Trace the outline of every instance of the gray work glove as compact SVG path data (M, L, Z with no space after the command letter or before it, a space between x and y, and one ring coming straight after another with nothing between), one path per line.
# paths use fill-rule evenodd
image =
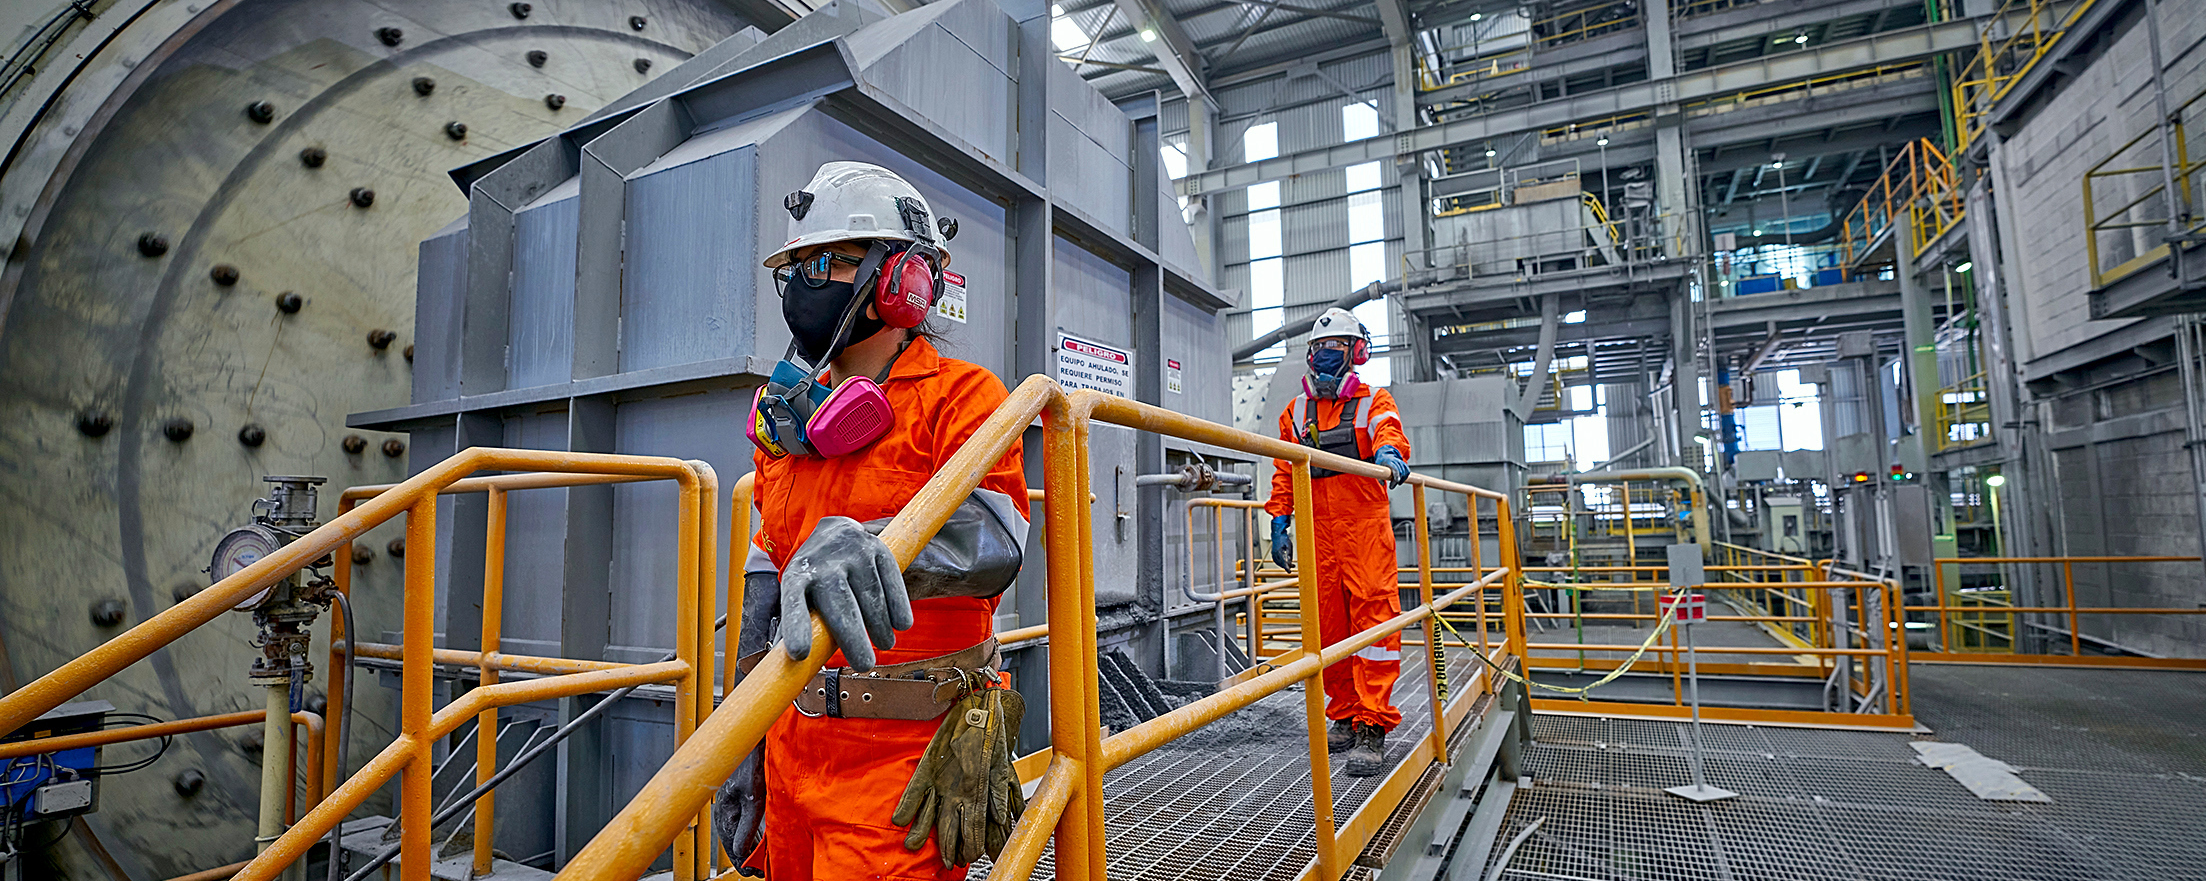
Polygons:
M875 648L893 648L896 631L911 628L914 617L901 572L890 549L854 519L836 516L822 518L781 572L781 642L793 659L805 659L812 650L810 616L816 610L853 671L865 672L875 667Z
M716 792L712 806L713 829L715 836L739 874L749 877L763 877L763 872L746 867L744 863L761 841L766 784L762 758L764 749L762 744L748 755Z

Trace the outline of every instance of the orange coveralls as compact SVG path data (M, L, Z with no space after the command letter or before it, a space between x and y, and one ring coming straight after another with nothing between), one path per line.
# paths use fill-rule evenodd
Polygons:
M1314 477L1311 524L1316 534L1316 559L1296 563L1316 566L1319 625L1323 645L1329 646L1400 614L1396 548L1388 508L1388 488L1382 480L1347 474ZM1349 418L1358 458L1369 460L1380 446L1394 446L1406 459L1411 452L1395 403L1387 390L1364 385L1350 399L1329 400L1298 396L1278 417L1278 436L1283 440L1309 446L1306 431L1313 421L1318 432L1338 432ZM1323 671L1328 719L1360 721L1390 731L1400 723L1402 716L1390 699L1400 672L1400 635L1396 633ZM1277 459L1266 511L1276 517L1295 513L1290 463Z
M808 717L789 707L768 732L765 743L766 798L761 845L746 862L767 872L768 881L831 879L963 879L965 869L945 870L932 837L916 853L903 847L907 829L891 825L890 817L940 721ZM823 516L845 516L861 522L894 516L1008 396L999 378L975 364L941 357L927 339L919 338L900 355L882 388L896 417L888 434L858 452L835 458L754 456L761 530L754 540L746 571L781 570ZM949 597L913 601L914 626L898 634L894 647L876 652L878 665L905 663L963 650L991 638L997 598ZM984 477L981 487L1006 494L1029 517L1021 451L1017 444ZM847 664L839 651L826 662L832 667Z

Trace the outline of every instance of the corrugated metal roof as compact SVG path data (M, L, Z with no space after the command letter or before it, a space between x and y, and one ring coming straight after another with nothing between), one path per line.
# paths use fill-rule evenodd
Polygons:
M1373 19L1371 23L1312 16L1280 10L1264 16L1265 6L1213 0L1164 0L1164 6L1196 45L1198 52L1213 53L1233 48L1231 58L1207 58L1210 76L1288 61L1316 51L1381 36L1375 5L1360 2L1315 8ZM1157 45L1140 40L1136 23L1117 13L1112 2L1063 5L1068 16L1099 43L1089 56L1093 60L1155 68ZM1178 92L1169 77L1148 72L1090 68L1080 71L1095 87L1114 98L1158 88ZM1389 61L1382 55L1373 59L1355 59L1348 66L1329 65L1328 73L1359 89L1389 72ZM1261 16L1261 29L1241 40Z

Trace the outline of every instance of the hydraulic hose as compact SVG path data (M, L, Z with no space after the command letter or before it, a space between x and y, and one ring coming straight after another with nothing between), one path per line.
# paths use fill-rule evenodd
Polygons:
M341 591L332 591L331 595L336 603L342 618L346 635L344 681L340 724L333 758L334 772L330 779L343 779L346 775L346 761L349 736L353 719L352 705L355 684L354 675L357 665L350 647L357 634L354 614L347 595ZM326 860L328 881L339 881L343 851L341 846L343 819L341 816L329 834Z

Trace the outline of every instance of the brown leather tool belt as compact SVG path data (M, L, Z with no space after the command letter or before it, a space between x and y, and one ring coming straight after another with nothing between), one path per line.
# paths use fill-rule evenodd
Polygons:
M792 703L800 713L815 717L916 720L938 719L971 688L993 679L1000 660L997 640L993 638L955 653L900 664L879 666L862 674L849 668L829 668L817 673ZM755 661L755 657L742 665L747 670Z

